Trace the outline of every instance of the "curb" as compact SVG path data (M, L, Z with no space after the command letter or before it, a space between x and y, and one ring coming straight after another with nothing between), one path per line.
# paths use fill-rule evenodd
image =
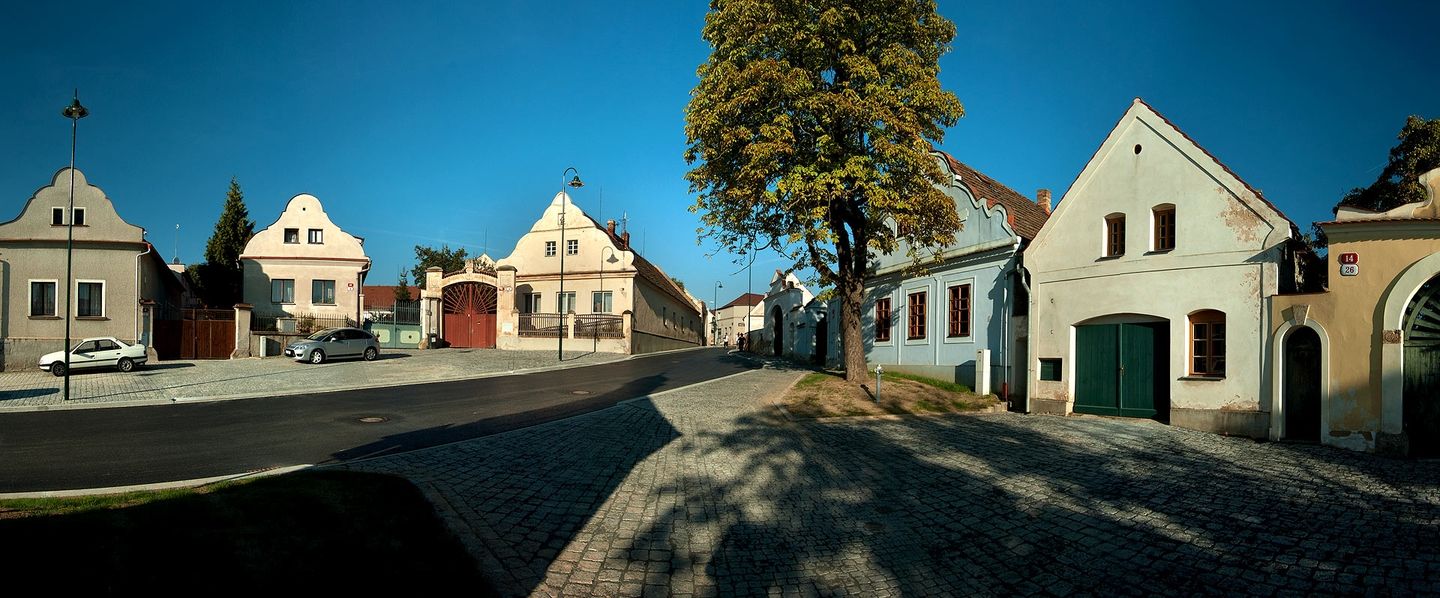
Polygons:
M191 397L175 397L168 399L141 399L129 401L117 401L90 403L75 403L52 405L18 406L0 406L0 413L15 413L136 407L217 402L263 398L273 398L393 387L406 385L466 381L514 375L523 375L565 369L591 367L680 352L711 348L707 347L689 347L629 356L604 362L580 365L557 364L512 370L487 372L479 374L405 382L392 382L355 385L274 393L248 393Z
M308 464L272 468L244 473L147 484L85 489L7 493L0 493L0 500L44 498L59 498L154 491L210 485L214 483L280 475L314 467Z

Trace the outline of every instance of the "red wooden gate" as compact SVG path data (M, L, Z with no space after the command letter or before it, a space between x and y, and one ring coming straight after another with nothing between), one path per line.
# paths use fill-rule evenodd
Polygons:
M443 338L453 347L492 348L496 345L496 309L497 295L495 287L477 282L460 282L445 287L443 294Z
M183 359L229 359L235 347L234 310L209 310L187 309L172 312L169 318L159 319L154 322L152 343L160 360Z

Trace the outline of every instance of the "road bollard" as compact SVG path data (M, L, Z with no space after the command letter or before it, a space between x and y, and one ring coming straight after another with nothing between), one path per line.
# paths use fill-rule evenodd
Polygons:
M883 372L883 367L877 364L875 369L876 379L875 400L876 404L880 403L881 397L881 387Z

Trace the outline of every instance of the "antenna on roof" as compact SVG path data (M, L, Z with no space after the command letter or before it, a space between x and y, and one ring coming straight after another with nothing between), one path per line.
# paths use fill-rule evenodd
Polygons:
M628 213L622 211L622 233L628 231Z

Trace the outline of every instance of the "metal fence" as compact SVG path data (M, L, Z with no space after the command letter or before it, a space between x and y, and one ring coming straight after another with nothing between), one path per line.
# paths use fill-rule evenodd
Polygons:
M326 314L322 315L303 313L289 314L283 313L277 314L257 314L252 317L251 326L251 332L268 332L291 333L306 335L316 331L328 328L345 327L356 327L357 323L350 317Z
M526 337L543 337L554 338L568 335L564 314L554 313L521 313L519 317L519 336Z
M575 338L623 338L624 330L622 317L618 315L606 314L576 315Z
M365 321L382 324L417 325L421 323L420 304L418 300L408 302L398 302L392 306L377 306L365 310L364 315Z

